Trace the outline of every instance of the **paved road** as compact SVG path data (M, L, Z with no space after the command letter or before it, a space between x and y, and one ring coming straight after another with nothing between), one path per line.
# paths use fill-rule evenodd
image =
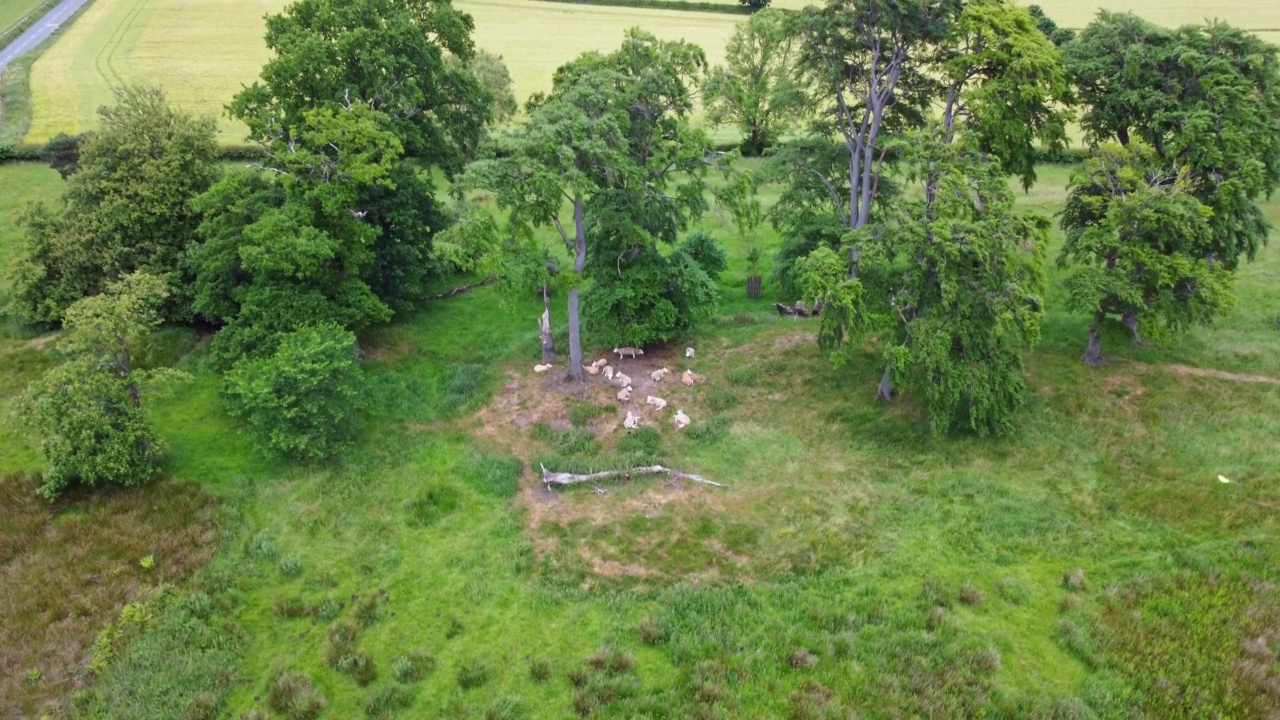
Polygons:
M20 35L11 43L0 50L0 73L4 70L10 62L36 48L84 5L89 0L64 0Z

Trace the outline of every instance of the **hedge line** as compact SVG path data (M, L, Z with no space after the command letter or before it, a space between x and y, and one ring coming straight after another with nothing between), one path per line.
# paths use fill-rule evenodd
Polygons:
M13 145L6 145L0 144L0 164L21 162L44 161L41 152L44 146L39 144L20 143ZM218 156L221 161L234 161L251 160L259 158L262 150L256 145L221 145L219 149Z
M751 8L741 5L698 0L538 0L544 2L552 2L568 4L575 4L628 7L644 9L653 9L718 13L740 15L748 15L755 11Z

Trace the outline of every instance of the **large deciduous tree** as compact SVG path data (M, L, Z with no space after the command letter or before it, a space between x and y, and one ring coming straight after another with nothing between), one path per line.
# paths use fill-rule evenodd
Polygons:
M786 243L786 257L807 298L823 303L820 342L839 363L861 342L873 336L888 341L877 397L890 400L896 383L921 393L934 432L963 427L982 434L1005 430L1023 395L1021 352L1036 340L1043 309L1043 250L1047 221L1013 211L1006 178L1014 174L1028 187L1034 180L1035 146L1061 147L1065 141L1065 116L1058 106L1070 94L1057 49L1042 34L1027 11L1006 0L900 3L871 1L848 7L839 1L807 12L804 43L815 65L814 90L827 100L843 141L834 146L819 134L783 149L777 157L791 180L773 217L780 230L802 234ZM890 145L904 160L889 173L881 162ZM904 185L915 185L916 193L899 194Z
M635 326L635 336L626 334L624 313L593 313L602 337L637 343L668 337L682 326L679 299L693 295L684 281L704 280L673 266L685 260L660 255L657 243L674 243L689 221L707 209L702 179L709 167L710 146L706 136L689 125L695 94L707 66L701 49L687 43L660 41L643 31L631 30L619 50L609 54L587 53L557 71L550 95L532 100L529 119L519 130L501 139L498 157L470 165L464 184L490 190L515 228L553 227L572 258L570 267L560 269L570 286L567 303L571 377L582 380L581 283L586 276L595 281L592 291L604 306L636 298L663 311L661 325ZM619 287L634 283L628 292Z
M275 54L262 69L260 80L242 90L230 105L231 114L247 122L252 138L271 137L302 126L305 114L315 109L337 110L344 102L361 102L384 114L408 155L450 171L459 170L479 141L489 117L491 98L464 64L474 55L472 17L454 8L449 0L300 0L267 20L266 44ZM464 63L448 62L451 55Z
M1211 224L1212 210L1197 199L1188 170L1165 166L1153 149L1138 141L1127 146L1105 143L1071 178L1068 199L1060 220L1068 238L1057 262L1073 269L1066 282L1070 308L1093 314L1088 344L1082 359L1089 364L1101 363L1101 326L1107 316L1116 316L1138 339L1138 317L1148 317L1143 334L1156 337L1198 323L1206 323L1232 305L1231 274L1225 264L1206 261L1216 244Z
M1165 257L1159 271L1142 261L1128 277L1130 291L1119 293L1119 277L1113 272L1104 301L1076 303L1096 314L1085 361L1098 362L1098 324L1109 315L1117 315L1136 337L1144 315L1153 310L1153 329L1185 326L1184 313L1206 322L1231 292L1219 270L1235 271L1243 259L1252 259L1266 240L1270 228L1257 201L1280 185L1280 50L1243 31L1219 22L1168 31L1128 14L1102 12L1067 49L1064 62L1084 108L1080 123L1093 143L1115 140L1123 146L1146 145L1127 156L1114 149L1102 149L1088 171L1077 175L1070 191L1077 207L1064 215L1064 228L1082 239L1082 249L1064 248L1063 262L1095 266L1099 260L1089 227L1140 254L1143 247ZM1117 211L1133 212L1128 221L1151 223L1149 228L1124 231L1114 225L1111 210L1085 212L1079 209L1097 202L1099 179L1117 179L1122 175L1127 179L1116 187L1128 187L1179 216L1197 215L1189 209L1192 197L1205 207L1206 237L1199 222L1176 229L1164 215L1148 212L1120 196L1111 201ZM1201 268L1181 267L1172 273L1190 283L1173 305L1151 300L1149 282L1156 276L1169 277L1171 257L1190 263L1195 252ZM1179 231L1152 246L1162 232Z
M787 14L781 10L766 9L754 14L736 27L726 46L726 65L712 69L706 84L704 101L711 121L720 124L734 124L743 134L741 149L744 156L758 156L777 141L806 110L805 97L797 74L795 38L787 24Z
M118 89L114 105L100 109L100 127L80 145L77 171L68 174L65 193L56 205L35 204L25 215L26 237L12 273L12 308L15 315L28 322L57 322L72 303L103 292L109 284L139 270L164 278L170 288L162 314L169 319L190 317L189 275L182 270L182 261L194 237L200 215L190 206L191 199L207 189L219 177L214 121L210 118L195 118L170 106L160 88L129 86Z
M171 375L173 371L138 369L134 355L161 319L158 311L170 289L166 281L154 275L135 273L107 284L104 292L75 302L66 311L62 320L65 330L57 348L66 359L29 387L20 404L21 418L42 435L41 450L48 464L40 494L52 500L72 483L94 486L113 484L132 486L152 478L163 444L143 413L141 384Z

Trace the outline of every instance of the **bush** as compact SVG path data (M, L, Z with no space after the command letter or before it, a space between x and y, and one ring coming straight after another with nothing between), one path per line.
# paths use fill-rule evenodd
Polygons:
M531 679L535 682L541 683L549 680L553 673L551 662L543 658L536 658L531 661L529 670Z
M414 683L420 681L434 669L436 663L433 657L420 651L414 651L399 657L392 663L392 676L398 681L404 683Z
M588 330L604 344L641 346L670 341L713 315L717 299L714 283L698 263L687 254L677 251L668 257L651 248L639 253L638 257L619 260L615 266L615 255L606 252L609 264L592 273L593 283L583 296L583 318Z
M247 433L262 450L298 460L315 460L331 456L343 447L358 430L365 380L356 360L355 335L336 325L312 325L282 336L277 350L271 356L240 360L225 377L225 393L232 413L245 421Z
M371 718L387 718L399 711L407 708L413 703L414 695L412 690L404 686L393 684L388 684L379 687L368 696L364 703L364 709L367 716Z
M720 274L729 267L726 255L709 232L700 230L692 233L680 244L679 250L692 258L705 273L712 279L719 279Z
M491 672L487 665L481 661L473 659L460 666L456 677L459 687L464 690L474 689L487 683L491 678Z

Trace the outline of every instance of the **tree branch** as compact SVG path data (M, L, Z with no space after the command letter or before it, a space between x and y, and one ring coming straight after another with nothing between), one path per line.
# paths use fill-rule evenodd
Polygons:
M659 465L653 465L621 470L602 471L588 474L578 474L548 471L545 466L541 466L541 480L547 486L565 486L583 483L592 483L599 480L622 476L628 476L644 474L668 474L674 479L684 479L719 488L728 488L729 486L702 478L702 477Z

